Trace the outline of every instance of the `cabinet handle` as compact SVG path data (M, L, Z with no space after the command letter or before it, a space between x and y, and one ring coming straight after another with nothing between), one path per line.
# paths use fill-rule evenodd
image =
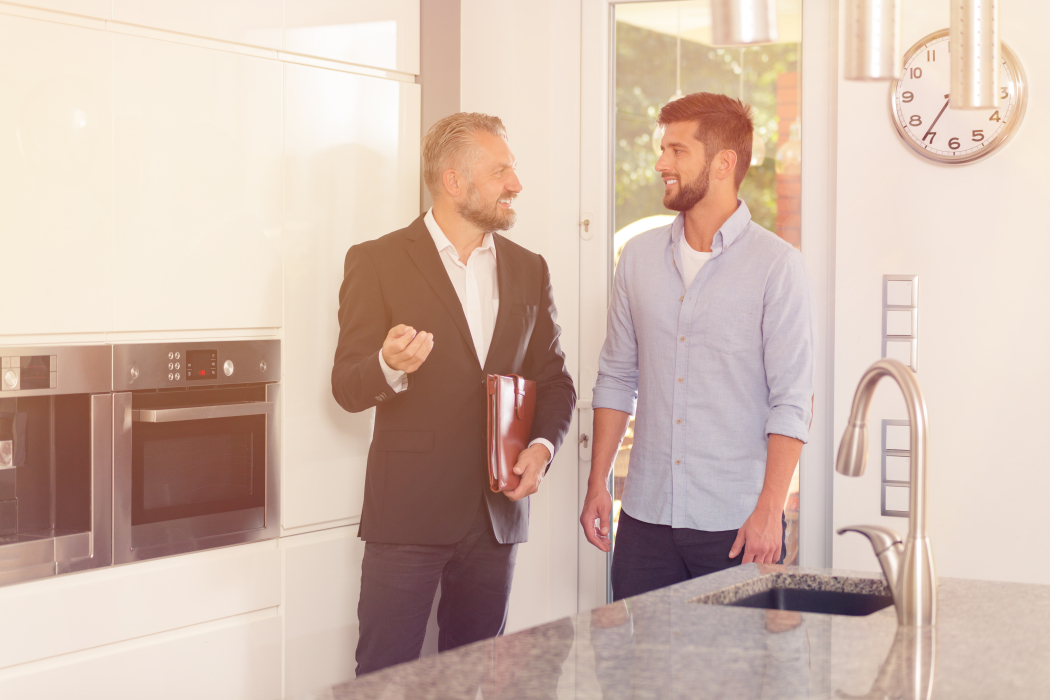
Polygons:
M275 405L271 402L254 402L246 404L233 404L163 409L141 409L132 411L132 422L157 423L185 421L259 415L272 415Z

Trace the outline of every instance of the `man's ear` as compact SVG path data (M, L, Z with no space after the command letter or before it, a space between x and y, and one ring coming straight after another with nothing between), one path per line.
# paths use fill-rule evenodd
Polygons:
M715 162L717 165L714 172L715 177L720 180L734 177L737 161L737 155L735 151L731 150L724 150L717 155Z
M442 176L442 183L446 193L451 197L454 198L460 194L461 187L460 176L454 169L447 169Z

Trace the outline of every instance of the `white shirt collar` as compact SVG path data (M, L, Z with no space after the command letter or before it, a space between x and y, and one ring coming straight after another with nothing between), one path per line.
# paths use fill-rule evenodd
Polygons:
M429 209L424 217L424 222L432 238L439 253L451 248L453 259L459 260L458 252L454 246L443 232L437 222L433 214L433 208ZM496 254L496 249L494 243L494 236L490 233L486 233L478 250L489 250L495 259Z

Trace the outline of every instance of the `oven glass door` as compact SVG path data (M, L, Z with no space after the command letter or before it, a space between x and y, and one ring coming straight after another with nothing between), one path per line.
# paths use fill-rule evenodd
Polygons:
M265 507L267 415L243 416L135 424L132 436L132 526L141 525Z

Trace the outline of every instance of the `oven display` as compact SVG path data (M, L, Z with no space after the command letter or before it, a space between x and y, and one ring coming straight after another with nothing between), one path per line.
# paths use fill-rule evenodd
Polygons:
M214 350L188 350L186 353L186 379L189 381L213 379L217 378L217 352Z

